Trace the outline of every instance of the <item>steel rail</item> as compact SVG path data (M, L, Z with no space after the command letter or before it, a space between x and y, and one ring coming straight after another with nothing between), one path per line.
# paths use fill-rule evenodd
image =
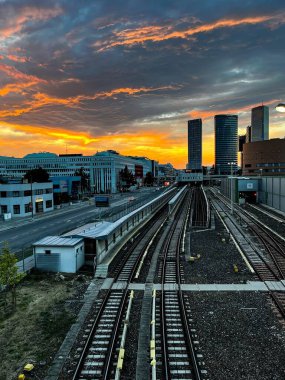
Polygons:
M179 211L178 217L181 217L183 213L185 214L184 219L183 225L181 229L177 240L176 249L176 278L178 285L178 296L180 312L183 326L185 334L186 350L187 348L188 355L191 360L192 369L195 375L195 379L200 380L200 374L195 353L194 347L192 341L188 323L187 316L183 294L181 290L180 257L181 243L183 236L183 232L185 228L185 224L189 221L187 219L188 213L181 207ZM177 221L174 220L169 233L167 240L164 245L163 252L164 257L162 271L162 285L161 306L161 310L162 342L162 354L164 366L164 380L171 380L171 374L170 370L169 361L167 341L166 325L165 314L166 316L165 307L165 295L164 286L166 274L167 259L167 255L172 238L175 231ZM189 206L191 206L192 194L188 199Z
M88 337L81 353L80 358L72 378L72 380L75 380L79 378L82 368L93 338L106 306L112 292L112 289L108 289L103 301L98 312L94 321ZM127 297L128 291L127 287L123 292L121 302L119 307L115 325L114 325L112 334L112 338L109 343L108 348L107 354L105 359L102 378L107 379L109 373L112 355L121 321ZM129 254L125 260L121 262L120 269L113 280L116 281L119 276L121 271L124 267L125 264L128 259L137 246L145 236L146 232L150 231L156 223L161 219L165 219L165 214L160 215L159 211L153 216L156 217L153 223L153 219L149 222L150 227L146 230L144 232L137 241L133 243L129 250ZM143 254L144 249L142 249L141 253L138 257L131 271L129 276L128 283L130 282L134 275L140 260ZM147 240L143 247L147 247L148 243L152 238L152 234Z
M189 328L187 317L185 303L182 290L181 289L181 283L180 262L180 258L181 242L183 237L182 232L184 228L188 221L187 220L187 214L186 217L184 221L184 225L178 238L177 247L177 251L178 253L176 257L177 259L176 271L178 287L178 292L180 304L180 309L182 316L182 320L184 327L185 332L186 330L186 340L188 344L188 351L190 355L192 362L193 369L195 376L195 380L199 380L201 379L200 372L198 367L197 360L195 353L195 350L192 341L191 334Z

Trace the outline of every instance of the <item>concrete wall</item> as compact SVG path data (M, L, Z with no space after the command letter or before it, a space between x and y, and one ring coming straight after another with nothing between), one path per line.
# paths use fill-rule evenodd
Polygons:
M260 202L277 209L285 213L285 177L262 177L261 183L260 198Z

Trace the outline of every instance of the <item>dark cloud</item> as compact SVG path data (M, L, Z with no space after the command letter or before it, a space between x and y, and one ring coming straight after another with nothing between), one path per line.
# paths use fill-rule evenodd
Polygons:
M1 98L0 111L26 110L16 115L2 114L4 120L22 124L56 126L72 130L85 130L94 135L110 132L129 131L135 126L139 129L156 122L155 127L163 129L165 123L171 128L185 128L185 123L191 111L210 110L214 108L217 112L229 109L242 109L248 105L284 97L284 63L285 5L283 1L230 1L225 0L183 1L164 0L149 2L135 0L63 1L41 1L17 0L0 2L0 30L4 36L0 40L0 62L13 67L21 73L39 78L38 82L22 87L30 80L21 79L23 86L10 92ZM215 23L221 20L235 20L270 16L270 20L242 23L232 26L220 26L181 37L180 35L159 40L151 39L136 43L129 43L130 33L126 38L126 30L138 36L164 36L174 32L181 33L187 30ZM132 94L121 93L105 98L89 99L97 94L121 88L149 88L148 92ZM20 81L0 68L1 87ZM88 97L75 104L57 104L57 99L71 99L79 96ZM40 106L34 101L38 93L48 96L51 101ZM8 54L26 58L26 61L9 60Z

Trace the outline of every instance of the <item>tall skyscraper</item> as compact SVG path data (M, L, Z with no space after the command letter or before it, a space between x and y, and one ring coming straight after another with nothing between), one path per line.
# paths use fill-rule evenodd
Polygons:
M237 170L238 156L238 115L215 115L215 166L217 174L223 174L227 175L231 173L231 165L228 163L235 163L232 166L232 170L235 171Z
M269 138L269 108L266 106L262 105L252 109L251 117L252 135L251 142L260 141L268 140Z
M188 120L188 163L187 168L193 170L201 170L202 168L202 121L203 120L199 119Z
M246 129L246 143L252 142L251 141L251 136L252 128L251 126L247 126Z

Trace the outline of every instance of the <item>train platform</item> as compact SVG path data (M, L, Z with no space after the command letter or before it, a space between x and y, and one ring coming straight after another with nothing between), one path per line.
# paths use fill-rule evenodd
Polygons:
M268 292L270 291L285 292L285 281L284 280L280 281L248 281L247 283L235 284L181 284L181 291L200 292ZM126 281L113 282L113 278L106 278L102 284L101 290L106 290L112 288L112 290L117 290L124 289L128 286L129 289L130 290L141 291L145 291L146 285L142 283L132 283L128 285ZM164 284L164 291L178 291L178 284L174 283L172 284ZM154 290L161 291L162 289L161 284L151 283L151 289Z

